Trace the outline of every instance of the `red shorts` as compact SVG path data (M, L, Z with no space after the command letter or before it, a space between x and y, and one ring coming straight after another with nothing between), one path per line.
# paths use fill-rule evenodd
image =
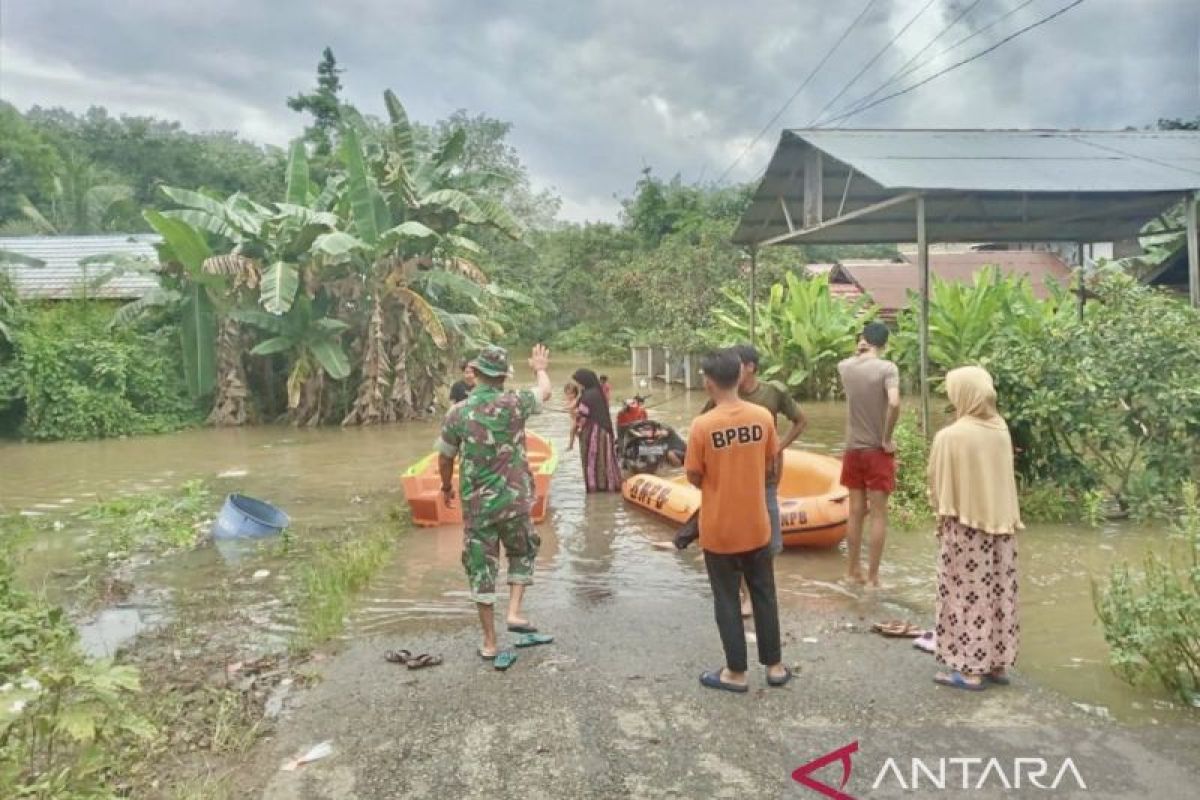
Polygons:
M841 478L841 483L844 487L855 490L864 490L891 493L895 490L895 455L880 449L857 449L847 451L843 454Z

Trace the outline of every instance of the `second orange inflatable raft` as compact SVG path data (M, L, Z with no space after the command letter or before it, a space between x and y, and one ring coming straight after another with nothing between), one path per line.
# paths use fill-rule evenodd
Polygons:
M784 546L826 548L835 546L845 537L848 512L848 491L840 485L841 461L830 456L789 449L784 455L784 463L779 489L781 524ZM626 500L651 512L682 525L701 507L701 490L688 484L685 477L667 478L651 475L635 475L624 481L622 492Z
M462 524L462 500L456 497L453 507L447 507L440 491L441 481L438 469L437 452L429 454L402 473L402 487L411 510L412 520L416 525L425 527ZM535 433L526 432L526 448L529 465L534 481L534 503L531 515L535 522L542 522L547 514L550 480L557 467L558 455L552 443ZM458 465L456 460L453 482L457 494L459 484Z

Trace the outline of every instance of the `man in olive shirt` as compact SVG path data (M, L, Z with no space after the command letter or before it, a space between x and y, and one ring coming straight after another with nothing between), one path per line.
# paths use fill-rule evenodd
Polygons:
M777 462L773 479L768 482L766 489L766 500L771 529L769 551L772 557L781 552L783 547L778 498L778 483L781 472L782 453L803 433L807 426L807 419L793 398L782 388L776 384L758 379L760 357L754 346L743 344L730 349L738 355L742 368L738 389L738 398L762 407L769 411L776 420L781 415L788 419L791 424L787 432L780 437L776 456ZM742 616L750 616L751 612L748 594L743 585L742 598ZM712 409L711 400L704 408L705 412Z

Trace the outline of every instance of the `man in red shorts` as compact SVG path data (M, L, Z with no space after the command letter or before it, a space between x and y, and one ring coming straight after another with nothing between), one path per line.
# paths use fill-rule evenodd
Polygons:
M847 539L849 557L847 581L859 584L864 582L860 564L864 522L869 515L870 521L868 573L865 582L872 587L879 587L878 573L887 531L887 501L895 486L895 446L893 436L900 412L899 374L896 364L881 357L890 333L883 323L873 322L866 325L859 339L856 355L841 361L838 367L847 402L846 440L841 483L851 491Z

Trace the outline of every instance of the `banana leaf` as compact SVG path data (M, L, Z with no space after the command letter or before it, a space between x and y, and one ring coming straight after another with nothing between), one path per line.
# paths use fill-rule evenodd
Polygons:
M351 127L346 127L342 133L341 153L347 176L347 188L351 203L355 228L359 238L373 246L379 240L379 229L377 222L372 188L369 182L358 133Z
M205 287L195 283L190 283L184 295L183 311L180 328L185 376L189 392L193 398L201 398L211 394L215 386L216 378L215 353L216 325L215 312Z
M299 287L299 272L295 264L280 261L274 263L263 273L260 292L260 302L267 312L279 315L285 314L291 307Z
M302 139L297 139L291 145L289 156L286 191L285 196L288 203L302 206L307 204L311 193L310 176L305 145Z

